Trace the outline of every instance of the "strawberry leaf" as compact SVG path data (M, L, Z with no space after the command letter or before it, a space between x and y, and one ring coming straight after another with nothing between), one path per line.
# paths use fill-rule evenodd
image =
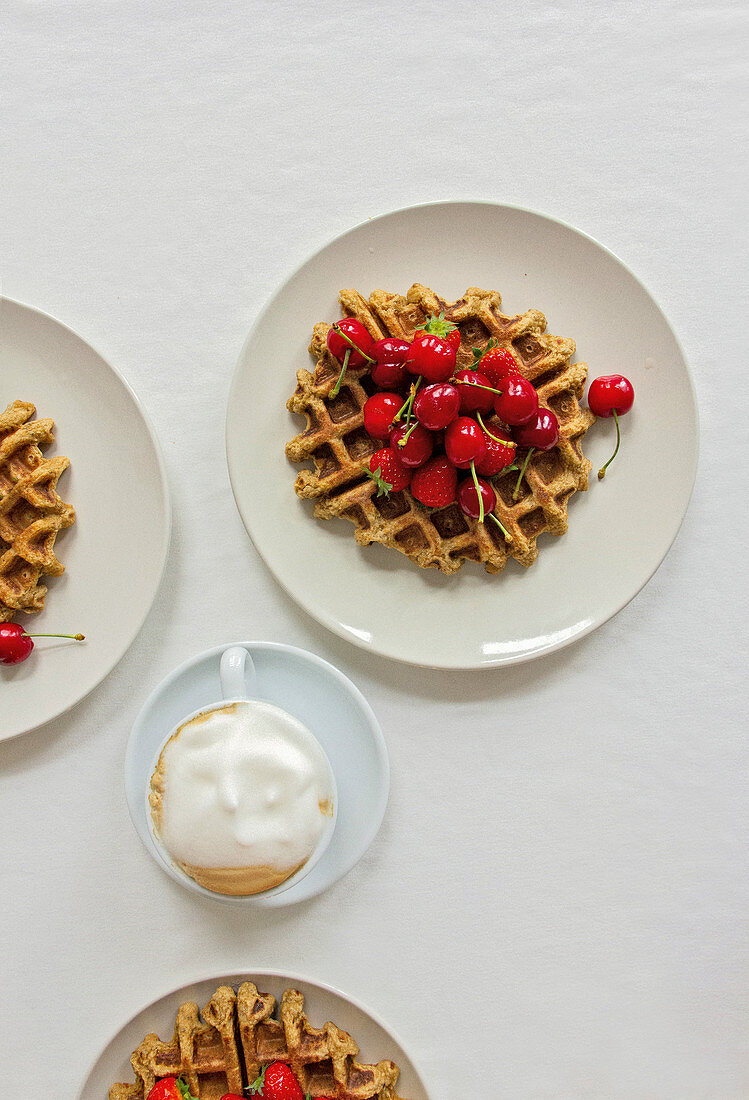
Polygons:
M497 340L493 337L491 337L486 345L483 349L481 348L473 347L472 350L474 357L474 362L473 366L476 367L486 353L496 347L497 347Z
M391 483L387 482L382 475L382 467L378 466L374 472L370 468L365 466L363 470L367 477L374 481L377 487L377 498L384 494L388 497L393 487Z
M421 325L417 326L417 331L422 331L428 334L432 334L444 339L448 334L458 327L454 324L445 320L444 310L436 317L433 315L428 317L426 321Z
M197 1100L197 1098L192 1096L189 1090L189 1087L186 1081L180 1076L176 1080L176 1086L183 1100Z
M251 1084L247 1086L251 1094L254 1095L258 1094L263 1088L265 1080L265 1077L268 1066L262 1067L258 1076Z

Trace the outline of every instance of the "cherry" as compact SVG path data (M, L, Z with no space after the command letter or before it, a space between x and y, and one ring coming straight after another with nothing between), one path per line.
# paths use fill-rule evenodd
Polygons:
M458 468L468 468L473 461L480 460L486 453L487 447L483 431L474 419L467 417L459 417L449 424L445 432L445 451L449 460Z
M426 428L432 431L440 430L444 428L459 415L461 402L460 393L456 387L446 382L439 382L424 387L416 396L413 406L413 411L420 423Z
M460 409L462 413L468 413L476 411L487 412L492 408L494 397L489 379L483 374L477 371L464 369L456 373L454 380L459 389L460 397Z
M531 382L519 375L508 375L503 382L504 392L494 397L494 408L497 415L506 423L513 426L525 424L532 420L538 409L538 400L536 391Z
M364 426L369 435L376 439L388 439L393 421L402 406L402 398L397 394L389 392L380 392L367 399L363 407Z
M0 627L0 664L11 665L20 663L28 658L34 648L33 637L54 637L67 638L78 641L86 640L82 634L75 635L40 633L29 634L25 632L23 627L15 623L2 623Z
M551 410L540 408L535 417L530 423L516 428L514 434L517 445L529 448L519 473L513 494L513 499L517 499L522 479L534 449L546 451L552 449L557 443L559 439L559 424L556 416Z
M392 448L400 457L403 464L410 467L418 467L422 465L430 458L434 448L434 437L431 432L416 421L411 426L401 424L391 432L389 441Z
M373 347L372 353L376 361L371 368L371 376L376 385L382 388L387 388L401 385L405 381L407 373L405 365L405 360L410 344L405 341L391 337L387 337L376 342Z
M616 445L612 455L598 472L598 478L603 479L607 468L616 456L619 449L621 437L619 421L619 416L625 414L631 409L634 399L634 390L632 384L623 375L609 375L595 378L590 386L588 394L588 402L589 406L596 416L606 418L613 416L615 421L617 434Z
M477 478L475 484L471 478L467 478L459 484L457 492L457 501L464 514L472 518L483 520L483 516L488 512L492 512L496 505L496 496L495 491L491 484L482 478Z
M335 397L338 393L348 366L359 367L365 362L374 363L371 355L374 345L374 340L362 322L355 318L346 317L329 328L327 336L327 346L332 355L343 365L335 385L330 392L330 396Z
M451 375L455 365L456 351L447 340L441 337L424 332L417 332L411 345L406 360L407 369L412 373L423 377L429 382L446 381Z

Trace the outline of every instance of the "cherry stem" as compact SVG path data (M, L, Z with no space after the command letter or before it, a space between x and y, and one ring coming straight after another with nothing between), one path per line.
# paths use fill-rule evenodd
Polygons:
M489 512L488 515L499 527L503 534L506 542L512 542L512 537L504 526L493 512Z
M518 500L521 482L532 454L535 448L531 447L527 453L519 473L518 478L513 493L513 500Z
M607 468L616 456L618 452L620 444L620 431L619 418L616 410L612 410L616 426L617 437L615 450L611 456L601 469L598 472L598 479L601 480L605 477L605 472Z
M419 375L415 383L411 383L408 397L393 418L392 423L399 421L404 411L407 411L407 424L410 424L411 415L411 411L414 399L422 380L422 376Z
M485 516L483 497L476 472L475 467L475 461L471 461L470 467L472 477L477 494L479 503L479 513L478 522L483 524Z
M496 388L482 384L463 380L455 378L451 378L451 383L457 386L469 386L489 391L495 394L502 395L504 391L502 391Z
M337 324L332 326L335 332L345 340L349 344L351 348L357 351L367 362L372 363L376 362L376 360L365 353L354 343L346 333L341 330Z
M346 372L351 353L351 348L347 348L345 353L341 370L337 380L334 386L330 392L330 397L334 397L338 395L342 382Z
M403 436L398 442L398 447L404 448L410 436L418 425L418 422L415 418L413 424L409 427L407 431Z
M515 447L518 445L514 441L495 436L485 425L480 412L477 411L477 419L483 431L493 440L506 446Z
M30 638L43 637L49 637L66 638L78 641L84 641L86 637L82 634L74 634L76 635L68 634L46 633L34 633L32 634L24 632L22 636Z

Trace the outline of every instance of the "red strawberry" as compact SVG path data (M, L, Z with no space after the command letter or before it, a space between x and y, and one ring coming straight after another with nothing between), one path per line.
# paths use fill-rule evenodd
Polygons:
M475 463L476 473L485 477L493 476L514 462L516 452L516 448L508 434L493 424L488 429L484 427L484 435L487 446L487 453Z
M412 470L402 462L400 455L391 448L387 447L374 452L370 459L368 471L365 467L364 472L374 481L378 488L377 497L383 494L388 495L392 492L398 492L408 487L412 476Z
M519 365L511 351L503 347L489 347L473 366L486 376L493 387L501 388L501 381L510 374L519 373Z
M301 1087L289 1066L280 1062L274 1062L263 1068L260 1075L250 1087L251 1094L259 1097L263 1100L305 1100Z
M429 461L423 466L414 471L410 487L412 495L423 504L429 507L444 507L454 502L456 498L457 476L457 471L454 465L444 456L437 456Z
M148 1094L147 1100L196 1100L192 1096L186 1083L182 1077L176 1078L174 1076L163 1078L155 1084Z

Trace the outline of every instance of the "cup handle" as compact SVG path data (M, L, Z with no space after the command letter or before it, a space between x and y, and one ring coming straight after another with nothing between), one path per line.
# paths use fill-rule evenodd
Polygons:
M254 664L247 650L239 645L227 649L222 653L220 661L220 679L223 699L250 699L256 697L256 672Z

